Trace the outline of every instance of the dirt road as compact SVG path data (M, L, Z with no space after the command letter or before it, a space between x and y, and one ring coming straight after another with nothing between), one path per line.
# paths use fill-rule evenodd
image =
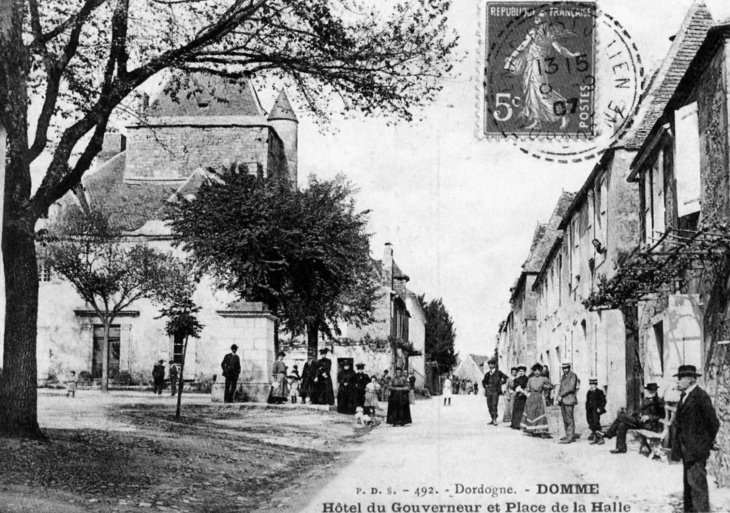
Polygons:
M666 513L681 511L682 467L650 460L638 454L635 446L625 455L611 455L612 441L602 446L589 445L586 440L562 446L555 441L533 438L504 426L487 426L488 413L483 398L475 396L455 396L450 407L444 407L438 399L417 403L412 409L414 424L407 427L381 427L373 432L363 452L352 458L348 466L329 479L304 488L297 495L285 497L286 502L266 511L319 513L366 512L409 512L440 511L415 507L424 505L463 506L462 511L522 513L543 511L633 513L641 512ZM717 512L730 512L730 496L727 490L719 490L711 482L711 499ZM566 490L579 493L549 493L549 485L578 485ZM548 493L539 493L541 484L547 486ZM553 509L556 503L567 509Z

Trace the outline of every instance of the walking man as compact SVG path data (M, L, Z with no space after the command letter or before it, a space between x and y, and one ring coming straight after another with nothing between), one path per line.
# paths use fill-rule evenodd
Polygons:
M170 367L169 375L171 390L171 396L176 396L177 392L177 387L179 375L177 366L173 360L169 361Z
M165 369L163 364L164 360L160 359L157 364L154 365L152 373L153 381L154 385L153 392L154 394L161 395L163 387L164 387Z
M578 379L576 375L571 369L571 363L565 361L562 365L563 374L561 378L558 394L558 404L560 405L565 429L565 437L558 442L564 444L575 442L575 431L574 408L577 403L577 398L576 394L578 387Z
M224 403L232 403L235 395L237 383L241 370L241 366L239 356L236 354L238 347L235 343L231 347L231 353L225 355L221 365L225 379Z
M598 436L604 436L609 439L616 436L616 448L610 452L616 454L627 453L626 438L626 434L629 429L644 429L658 432L662 432L662 426L659 420L665 417L664 403L657 393L658 387L657 383L648 383L645 387L644 397L641 402L640 411L630 414L622 412L617 417L605 433L598 432Z
M715 410L707 393L696 385L698 375L694 365L680 365L676 375L677 387L681 393L674 424L676 430L672 442L672 457L676 462L681 458L683 462L684 504L684 512L710 512L709 493L707 481L706 463L720 426Z
M499 397L502 392L502 385L506 383L508 378L505 374L496 368L496 361L491 358L488 362L489 371L485 373L482 383L484 388L489 412L491 419L490 425L497 426L498 412L498 405Z

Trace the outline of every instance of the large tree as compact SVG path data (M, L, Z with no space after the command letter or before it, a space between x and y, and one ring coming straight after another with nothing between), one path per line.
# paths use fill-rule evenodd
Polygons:
M457 354L454 347L456 334L452 319L440 297L427 302L423 293L418 298L426 317L425 336L425 344L426 360L437 364L441 373L448 373L457 365Z
M368 212L357 212L353 203L351 186L341 177L328 182L311 178L303 190L294 189L286 180L257 178L235 171L203 184L192 201L180 200L169 214L169 223L178 242L196 260L200 272L213 276L220 287L234 293L242 300L264 301L276 314L285 328L293 334L307 332L310 349L316 350L320 331L330 336L340 333L338 325L341 320L359 325L372 322L379 284L369 253L369 236L365 231Z
M36 350L38 289L34 229L37 220L56 202L78 184L102 146L104 133L115 115L134 109L133 98L141 85L164 70L204 71L236 81L258 76L282 79L295 87L299 97L315 114L324 115L331 110L327 99L336 98L338 110L393 114L409 120L415 108L435 98L441 77L449 71L455 39L445 26L449 0L415 0L391 4L388 14L374 1L369 8L355 0L53 0L4 0L0 24L0 122L8 133L2 228L2 248L5 277L6 307L4 338L4 371L0 384L0 434L39 436L36 405ZM35 163L43 171L37 189L31 187L31 165Z

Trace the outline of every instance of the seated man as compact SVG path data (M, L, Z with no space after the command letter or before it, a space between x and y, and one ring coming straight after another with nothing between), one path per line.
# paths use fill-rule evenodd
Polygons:
M626 438L626 434L629 429L645 429L657 432L662 432L662 426L659 420L665 417L664 404L663 400L657 395L658 387L656 383L650 383L645 386L645 393L641 403L640 412L630 414L624 413L620 413L616 419L605 433L598 433L608 439L617 436L616 449L609 451L614 454L627 453Z

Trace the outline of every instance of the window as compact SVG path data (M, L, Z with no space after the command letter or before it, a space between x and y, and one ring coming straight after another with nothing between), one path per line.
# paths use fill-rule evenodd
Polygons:
M674 171L676 180L678 217L680 218L700 211L701 192L700 147L700 141L698 123L698 109L696 101L675 111L675 126L676 140L680 143L674 145L675 157L674 161L675 167Z
M663 377L664 374L664 343L663 322L661 321L653 325L655 339L659 358L661 373Z
M185 337L178 333L175 333L173 341L173 356L172 360L177 364L183 364L183 351L184 347Z
M642 172L642 180L641 187L643 191L642 201L643 205L643 222L644 226L643 241L649 243L651 240L653 229L652 202L652 173Z
M46 262L39 260L38 263L38 270L39 282L50 282L52 278L52 270L50 265Z
M653 237L658 238L665 232L665 203L663 167L663 152L660 152L652 167L653 205Z
M572 287L577 288L580 276L580 247L579 216L574 216L571 222L570 231L570 241L571 245L570 247L571 281Z

